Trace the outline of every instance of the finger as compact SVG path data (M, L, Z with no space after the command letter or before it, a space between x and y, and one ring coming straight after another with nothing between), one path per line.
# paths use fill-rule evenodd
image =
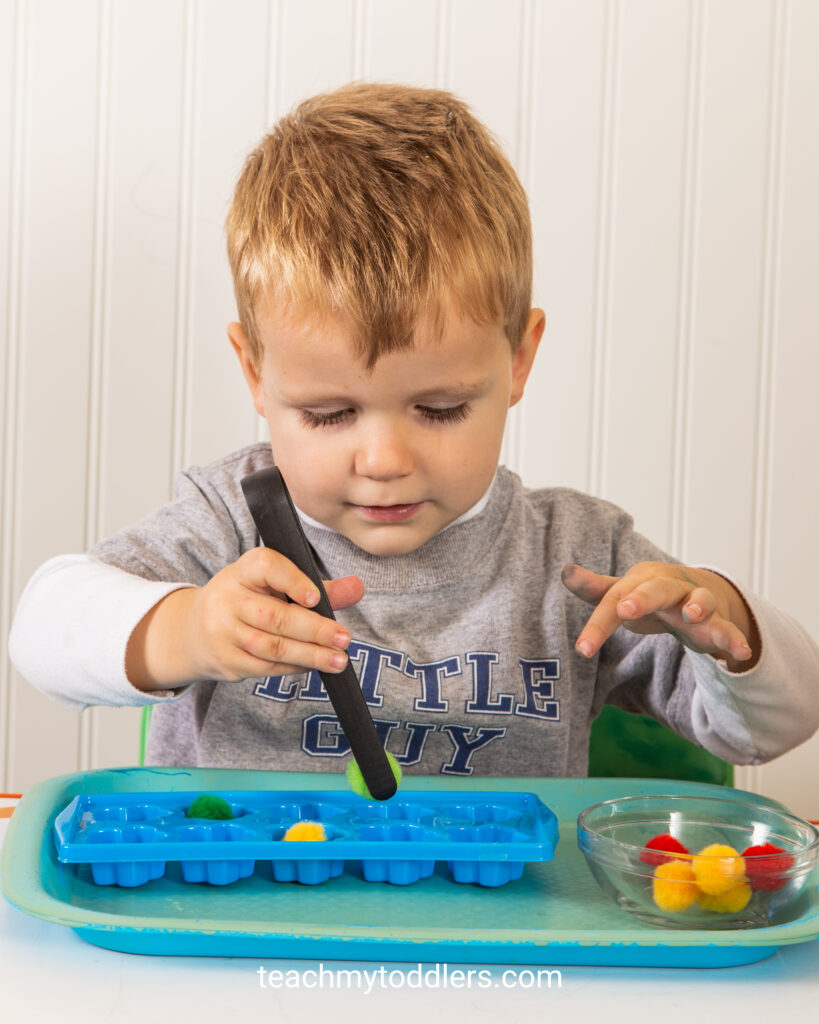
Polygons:
M364 584L358 576L348 576L338 579L324 582L324 586L331 604L334 609L346 608L360 601L364 594Z
M616 604L608 603L601 601L588 619L576 641L575 648L579 653L588 658L592 657L621 624L621 620L616 610Z
M275 636L292 639L329 648L346 649L351 639L349 631L335 620L304 608L294 603L287 603L283 600L264 594L259 594L245 589L236 613L240 622L256 630Z
M252 656L243 650L234 648L235 656L232 663L232 669L225 672L220 678L232 682L259 677L271 676L304 675L309 671L303 667L280 662L273 662Z
M588 603L597 604L619 578L600 574L571 563L565 566L561 575L562 582L573 594Z
M592 657L624 621L631 623L668 608L677 606L691 590L691 583L672 577L654 577L634 587L627 577L615 580L603 596L578 637L575 648L586 657Z
M730 655L735 661L745 661L751 657L752 651L747 639L740 629L732 622L719 616L714 616L710 624L709 636L712 646L709 652L720 656Z
M245 586L260 593L268 593L273 592L285 595L298 604L311 607L318 603L320 596L317 588L310 578L282 554L266 547L258 547L240 557L234 564L234 570L239 581Z
M707 587L697 587L686 598L682 611L684 621L688 623L703 623L716 611L717 606L716 595Z
M622 587L616 595L618 615L624 620L629 621L671 608L676 608L685 602L692 589L691 583L684 579L668 576L661 576L648 579L624 593Z
M278 666L286 665L289 671L302 672L306 669L315 669L325 672L338 673L346 667L347 657L343 651L337 650L333 651L317 645L301 642L285 636L275 635L250 627L240 621L236 626L234 638L235 646L245 653L250 655L258 662L267 663L266 673L284 674L276 670Z

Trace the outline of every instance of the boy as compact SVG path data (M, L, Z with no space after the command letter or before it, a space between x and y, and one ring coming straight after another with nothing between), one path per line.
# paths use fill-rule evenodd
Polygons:
M315 669L338 670L351 658L383 742L408 772L451 775L584 775L590 723L606 701L650 714L729 761L758 764L809 738L819 724L819 650L795 622L713 571L679 566L634 531L629 516L608 503L563 488L529 492L498 460L507 409L521 398L545 326L544 313L531 307L532 257L527 199L508 161L465 106L448 93L397 86L353 85L305 102L275 127L244 164L228 218L228 245L240 319L227 330L270 440L180 475L174 502L83 555L51 560L35 575L21 601L11 640L12 658L34 684L77 709L93 703L155 705L148 750L149 763L340 771L349 752ZM282 556L261 547L239 485L244 476L272 464L275 457L323 566L338 624L309 610L318 597L308 579Z

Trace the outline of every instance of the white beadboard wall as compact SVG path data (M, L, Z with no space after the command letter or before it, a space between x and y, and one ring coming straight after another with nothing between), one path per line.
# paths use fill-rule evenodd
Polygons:
M79 716L44 698L14 674L5 644L16 602L31 571L53 554L81 550L167 500L178 467L208 460L262 435L224 331L235 314L221 227L242 157L274 120L300 98L357 77L444 86L461 94L504 142L531 196L536 242L536 303L547 309L548 328L526 398L510 417L504 458L531 485L567 484L607 497L634 512L640 530L685 560L719 565L773 599L819 637L819 547L816 530L819 348L819 132L819 4L812 0L231 0L0 0L0 477L2 490L0 622L0 789L21 790L40 778L68 771L136 762L138 712L96 708ZM804 816L819 818L819 737L768 766L738 771L738 784L780 799Z

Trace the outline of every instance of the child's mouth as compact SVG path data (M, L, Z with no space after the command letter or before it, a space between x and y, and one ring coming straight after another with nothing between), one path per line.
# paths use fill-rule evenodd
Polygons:
M419 503L384 506L357 506L364 516L372 521L379 522L402 522L412 517L423 503Z

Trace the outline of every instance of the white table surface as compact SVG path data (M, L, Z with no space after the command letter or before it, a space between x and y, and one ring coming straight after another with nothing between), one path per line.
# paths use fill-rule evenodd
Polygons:
M88 944L68 928L29 917L0 898L0 1023L10 1024L130 1021L142 1024L251 1024L265 1022L390 1024L448 1022L455 1024L517 1024L521 1022L595 1022L605 1013L607 1024L734 1024L790 1023L790 1015L801 1014L800 1024L819 1017L819 940L785 947L764 961L740 967L705 969L562 967L549 988L545 974L540 989L534 985L530 967L470 967L485 974L436 986L419 984L418 964L230 958L146 956L113 952ZM470 969L449 963L448 972ZM8 821L0 819L0 841ZM436 965L424 964L421 971L433 971Z

